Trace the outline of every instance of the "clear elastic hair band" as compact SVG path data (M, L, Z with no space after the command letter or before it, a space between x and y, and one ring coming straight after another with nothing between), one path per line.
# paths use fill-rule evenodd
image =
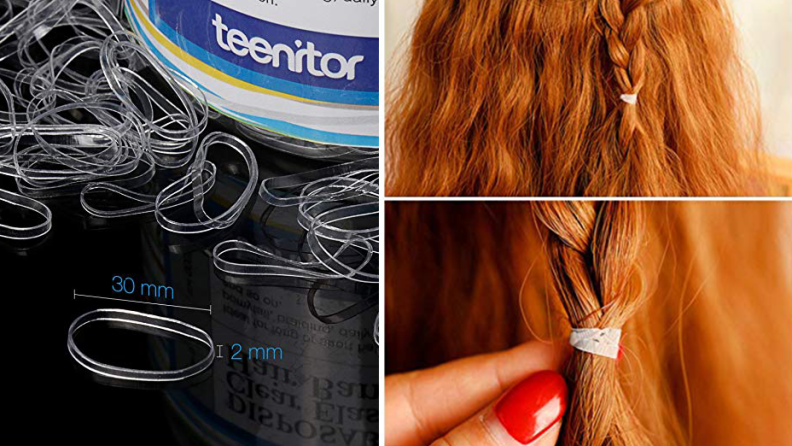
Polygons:
M622 94L621 96L620 94L620 99L624 102L631 105L635 105L637 103L638 95L636 94Z
M617 360L620 347L621 329L613 328L606 328L602 329L592 328L580 328L572 330L569 341L572 346L581 351Z
M52 215L50 209L45 205L37 200L8 191L0 189L0 203L4 203L11 206L34 212L40 215L44 221L38 224L27 226L20 226L2 223L0 220L0 238L15 240L28 240L42 237L50 231L52 224Z
M214 360L214 346L212 338L204 331L192 325L173 319L132 311L120 309L100 309L83 314L73 321L69 328L67 346L69 352L76 362L88 370L102 376L121 380L147 382L172 382L185 380L198 374L210 367ZM89 357L79 349L74 339L77 332L87 325L100 322L105 323L114 327L163 336L175 336L195 341L207 347L207 355L197 362L187 367L174 370L146 370L126 368L105 364Z

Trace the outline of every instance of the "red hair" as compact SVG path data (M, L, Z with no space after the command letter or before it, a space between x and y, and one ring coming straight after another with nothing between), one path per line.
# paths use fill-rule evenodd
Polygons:
M386 374L430 366L465 356L503 349L531 339L567 339L570 328L623 328L624 358L619 362L574 351L563 370L570 387L570 402L559 445L573 446L785 445L792 443L792 378L792 280L789 256L791 203L703 202L576 202L530 203L420 203L390 202L386 204Z
M761 141L755 93L738 56L734 24L724 0L621 0L551 1L521 0L466 1L427 0L414 28L404 78L398 90L390 92L387 122L387 190L389 195L614 196L658 196L745 195L762 191L745 171L755 172ZM624 95L638 95L635 105L620 99Z

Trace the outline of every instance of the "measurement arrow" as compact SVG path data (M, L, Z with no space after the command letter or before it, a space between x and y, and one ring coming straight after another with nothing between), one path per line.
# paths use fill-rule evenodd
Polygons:
M159 303L147 302L130 300L84 294L77 293L76 290L73 290L73 296L76 301L77 297L116 301L128 303L133 303L149 305L153 305L169 307L208 312L211 316L212 312L212 306L210 305L208 309L204 308L187 306L183 306Z

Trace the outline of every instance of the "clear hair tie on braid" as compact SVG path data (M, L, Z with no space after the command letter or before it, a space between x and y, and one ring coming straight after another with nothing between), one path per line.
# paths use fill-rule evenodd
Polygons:
M570 344L578 350L600 356L616 359L618 358L620 347L621 329L613 328L598 329L594 328L579 328L577 329L572 329L569 340Z
M637 93L635 94L622 94L620 97L621 100L626 103L631 105L635 105L637 102L638 97Z

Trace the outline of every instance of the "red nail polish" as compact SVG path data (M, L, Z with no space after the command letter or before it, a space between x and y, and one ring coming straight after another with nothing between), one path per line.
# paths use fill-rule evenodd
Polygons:
M527 444L538 438L563 417L567 407L567 388L564 378L558 373L551 371L542 371L532 375L507 392L495 406L494 411L498 419L509 434L516 440L522 444Z

